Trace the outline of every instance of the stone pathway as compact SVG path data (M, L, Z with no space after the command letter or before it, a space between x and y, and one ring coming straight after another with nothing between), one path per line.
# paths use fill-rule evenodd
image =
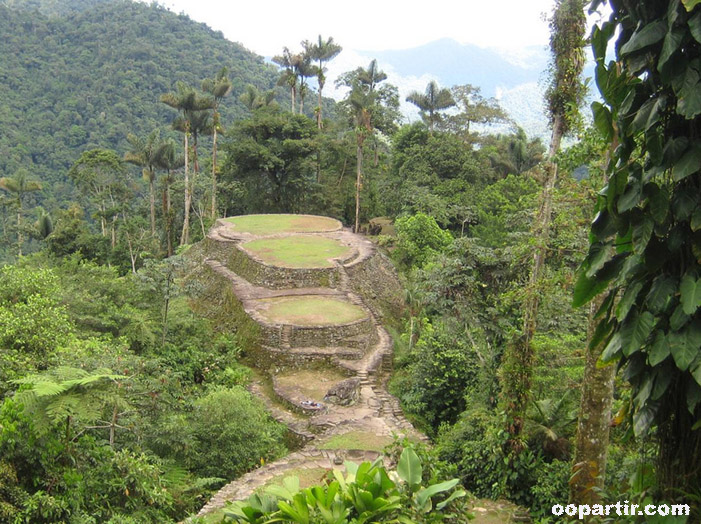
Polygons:
M301 356L312 365L317 360L330 363L349 376L360 380L359 400L352 406L343 406L327 403L307 417L282 407L284 403L272 398L262 379L254 380L248 390L262 400L274 418L287 425L294 434L307 443L302 449L279 460L252 471L224 486L199 512L200 517L224 507L226 502L245 498L274 477L282 475L285 471L312 468L332 469L344 460L362 461L376 459L381 452L349 448L332 450L320 449L331 439L350 432L366 434L381 440L395 435L406 436L415 440L426 440L403 415L397 399L387 392L386 385L391 370L392 354L392 340L385 328L381 325L376 307L366 301L354 291L347 269L362 264L373 256L375 248L370 242L345 230L319 233L309 233L337 239L353 247L353 255L344 261L335 261L336 273L333 287L299 288L276 289L253 285L236 273L236 267L227 267L227 250L237 249L236 243L261 237L254 235L233 232L223 221L219 221L208 235L208 241L216 245L208 251L212 256L205 261L210 268L228 281L247 314L270 332L278 333L275 345L269 344L266 350L272 353ZM347 301L365 310L370 321L369 333L344 338L341 344L296 347L293 343L295 325L272 326L259 313L259 299L299 295L333 297ZM304 395L295 390L283 401L299 404ZM277 395L286 395L279 388Z

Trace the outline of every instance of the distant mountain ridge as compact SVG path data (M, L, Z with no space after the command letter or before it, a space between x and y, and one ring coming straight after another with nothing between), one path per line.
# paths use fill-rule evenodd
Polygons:
M411 49L358 52L369 59L376 58L381 66L392 70L391 81L401 84L402 78L411 79L414 90L416 78L429 76L435 78L441 86L450 87L454 85L470 84L480 88L483 96L496 98L514 121L530 136L548 139L550 132L543 98L549 60L549 50L544 46L533 46L524 48L517 53L462 43L446 37ZM593 77L593 64L590 60L585 68L584 77Z
M449 86L469 83L481 87L484 96L495 96L497 88L511 88L526 83L537 82L547 66L548 58L547 50L536 47L524 49L524 54L528 55L521 65L506 59L502 52L469 44L461 44L451 38L444 38L412 49L377 51L361 51L360 53L377 59L381 62L391 64L397 73L406 76L420 76L427 73L437 76L442 85Z

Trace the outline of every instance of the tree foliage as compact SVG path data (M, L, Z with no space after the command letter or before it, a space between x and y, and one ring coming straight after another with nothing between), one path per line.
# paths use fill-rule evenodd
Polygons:
M698 99L701 8L675 1L667 3L639 2L634 9L626 4L613 4L611 19L593 31L592 41L597 61L597 82L605 103L593 103L596 125L614 147L607 169L610 177L597 207L598 212L591 229L591 245L575 288L575 303L582 304L610 286L599 313L601 318L595 339L606 343L602 361L618 361L633 389L629 408L634 434L642 438L655 425L658 434L661 486L669 492L676 487L687 490L699 485L698 457L701 410L701 333L696 288L701 267L698 244L697 196L701 173L696 159L699 148L696 139L701 123L701 104ZM606 46L617 28L621 29L616 44L617 62L606 63Z

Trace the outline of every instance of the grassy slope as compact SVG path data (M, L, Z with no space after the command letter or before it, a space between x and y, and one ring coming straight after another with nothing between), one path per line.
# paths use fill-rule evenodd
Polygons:
M66 172L82 151L98 147L114 148L121 154L127 150L126 134L145 135L156 127L167 133L176 112L159 101L160 95L173 90L176 80L199 87L202 78L214 76L225 65L233 83L233 94L221 103L222 121L226 127L236 118L247 114L238 97L250 82L263 90L273 87L278 76L275 67L264 64L262 58L227 40L221 34L182 15L178 15L154 4L117 0L89 3L70 15L63 9L52 9L47 16L15 1L10 9L0 0L0 94L0 172L10 174L23 167L42 179L45 188L43 196L45 205L53 207L73 197L65 181ZM59 0L53 4L69 4L69 0Z

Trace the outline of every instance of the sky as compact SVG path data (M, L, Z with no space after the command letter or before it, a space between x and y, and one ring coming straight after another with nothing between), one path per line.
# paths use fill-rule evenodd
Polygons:
M332 37L344 49L327 67L327 86L323 93L339 101L346 95L345 88L335 86L334 81L340 74L368 64L373 51L414 48L439 39L450 38L460 43L496 49L511 62L528 64L535 48L546 49L549 39L548 19L556 0L431 0L411 7L407 0L356 0L340 2L336 0L306 0L301 2L274 0L156 0L162 5L176 13L184 12L193 19L223 33L228 40L240 43L251 51L268 58L280 54L286 45L293 52L301 52L301 41ZM513 108L533 107L532 123L523 125L534 129L529 134L547 133L542 107L542 86L534 82L501 90L497 96L505 109L511 113ZM413 91L423 92L428 82L441 80L428 70L420 76L406 76L394 70L392 65L380 62L380 67L388 76L388 82L398 87L402 112L407 122L419 119L417 108L406 101L406 96Z
M249 49L264 56L279 54L285 45L294 51L303 39L315 40L320 33L325 38L330 36L347 50L379 50L411 48L442 38L452 38L458 42L517 51L524 46L548 45L548 27L543 15L551 12L555 0L434 0L412 6L407 1L385 0L356 0L352 2L332 0L307 0L303 2L272 0L257 1L187 0L158 0L162 4L177 13L185 12L193 19L221 31L227 39L241 43Z

